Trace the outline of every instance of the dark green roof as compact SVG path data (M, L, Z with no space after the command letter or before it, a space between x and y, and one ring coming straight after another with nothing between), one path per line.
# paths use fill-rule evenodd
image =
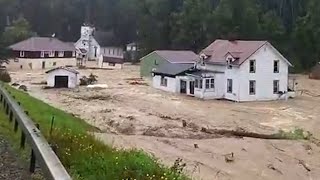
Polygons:
M175 76L179 74L183 73L194 68L194 64L193 63L185 64L175 64L167 63L169 64L165 64L161 65L153 71L153 73L158 74L168 75Z

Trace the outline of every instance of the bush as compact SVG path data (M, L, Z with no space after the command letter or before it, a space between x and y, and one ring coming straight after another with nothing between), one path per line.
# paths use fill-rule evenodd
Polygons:
M96 83L97 81L98 76L94 75L92 73L88 76L90 77L83 76L80 80L80 86L91 85Z
M11 78L10 75L7 70L0 70L0 81L6 82L7 83L11 82Z

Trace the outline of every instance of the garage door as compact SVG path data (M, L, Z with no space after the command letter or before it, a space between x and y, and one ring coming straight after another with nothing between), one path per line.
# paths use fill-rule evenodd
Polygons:
M68 88L68 76L55 76L55 88Z

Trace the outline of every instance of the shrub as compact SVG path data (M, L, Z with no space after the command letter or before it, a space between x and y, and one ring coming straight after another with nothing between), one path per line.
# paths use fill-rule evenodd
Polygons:
M10 75L7 70L0 70L0 81L6 82L7 83L11 82L11 78Z

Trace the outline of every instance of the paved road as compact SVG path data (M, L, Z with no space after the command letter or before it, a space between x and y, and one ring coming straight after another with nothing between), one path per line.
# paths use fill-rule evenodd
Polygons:
M0 135L0 180L27 180L31 179L26 169L18 159L16 154L14 153L13 152L11 147L9 143Z

